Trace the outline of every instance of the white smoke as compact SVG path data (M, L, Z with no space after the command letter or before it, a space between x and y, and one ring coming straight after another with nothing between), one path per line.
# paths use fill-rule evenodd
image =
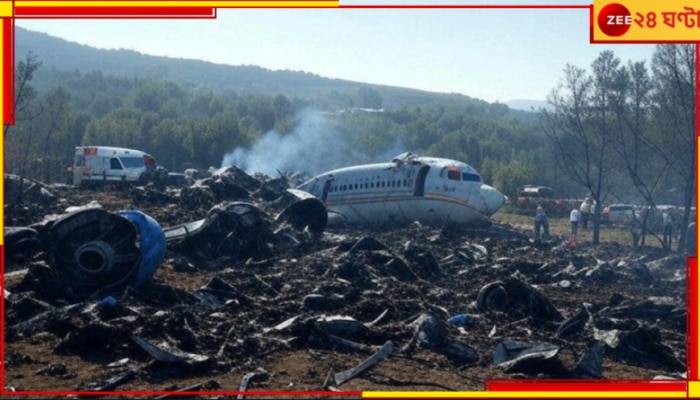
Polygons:
M249 174L262 173L272 177L277 176L278 172L301 172L313 176L332 169L373 162L388 162L398 155L408 151L400 135L383 143L382 148L372 149L373 156L362 150L362 146L357 143L358 138L342 134L334 127L333 116L312 110L304 110L298 114L296 128L291 132L283 134L273 129L267 133L250 148L236 148L223 157L221 168L233 166L243 169ZM360 136L363 132L354 132Z
M278 170L283 172L294 171L302 171L312 175L331 169L347 165L347 141L331 125L321 113L308 110L298 114L299 122L294 130L286 134L282 134L274 130L268 132L249 149L237 148L223 157L222 168L234 165L250 173L258 172L271 176L276 176Z
M408 151L405 146L403 140L400 136L395 138L393 142L378 156L376 162L384 162L389 161L395 158L395 157Z

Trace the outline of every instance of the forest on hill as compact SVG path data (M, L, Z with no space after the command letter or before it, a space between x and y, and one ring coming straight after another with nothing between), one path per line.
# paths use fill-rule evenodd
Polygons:
M148 56L124 50L114 51L94 49L17 28L15 125L5 127L5 171L46 182L65 182L75 145L107 145L133 148L149 152L167 169L177 172L189 167L204 168L231 165L274 175L278 171L301 171L309 174L362 162L385 161L404 151L456 159L469 163L481 173L483 180L512 197L526 184L551 186L560 197L579 198L591 194L607 203L624 202L687 205L695 202L694 51L693 45L658 45L650 62L625 63L607 50L587 66L568 65L562 74L560 87L552 88L547 111L526 112L457 94L443 94L330 79L301 72L268 70Z

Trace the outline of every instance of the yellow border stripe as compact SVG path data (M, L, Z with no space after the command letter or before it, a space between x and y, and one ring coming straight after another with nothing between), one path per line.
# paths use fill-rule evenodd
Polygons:
M14 15L13 10L14 10L12 1L0 1L0 17L11 17Z

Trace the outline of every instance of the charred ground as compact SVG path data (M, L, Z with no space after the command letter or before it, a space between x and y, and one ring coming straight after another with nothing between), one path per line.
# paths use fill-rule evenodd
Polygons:
M658 375L677 376L685 371L685 259L651 247L633 249L613 242L594 247L584 242L573 246L558 236L546 242L532 241L526 232L494 222L470 228L412 225L390 229L329 228L317 235L269 220L271 237L239 231L231 240L254 237L264 241L261 254L202 253L177 243L169 243L165 259L150 283L116 292L76 293L58 283L41 253L20 252L5 260L5 287L13 294L5 303L5 387L20 391L77 391L82 390L167 391L178 390L237 391L248 373L248 391L484 390L484 379L523 378L651 379ZM67 207L97 202L107 211L135 208L151 216L165 227L206 217L211 207L223 201L248 201L274 216L274 186L238 180L237 191L224 190L214 184L177 190L162 190L151 187L85 190L64 186L49 187L56 200L5 206L5 226L27 226L41 221L47 214L62 214ZM339 383L328 377L356 366L390 341L394 346L390 356L356 377ZM168 350L173 359L148 353L144 341ZM466 322L459 326L446 321L456 314L466 314ZM110 294L117 304L102 301ZM497 348L500 365L493 363Z

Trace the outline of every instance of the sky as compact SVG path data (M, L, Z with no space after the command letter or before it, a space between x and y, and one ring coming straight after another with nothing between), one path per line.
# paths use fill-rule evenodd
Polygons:
M255 65L274 70L289 70L311 72L325 77L448 93L458 93L490 102L504 102L521 99L544 100L563 78L564 67L569 64L588 68L602 50L611 50L624 62L650 60L655 45L639 44L590 44L589 9L386 9L217 9L217 19L189 20L144 20L16 19L16 26L102 49L126 49L152 55L201 60L230 65ZM590 1L560 1L484 0L470 4L588 5ZM471 2L392 0L375 1L341 0L342 5L373 4L467 4Z

